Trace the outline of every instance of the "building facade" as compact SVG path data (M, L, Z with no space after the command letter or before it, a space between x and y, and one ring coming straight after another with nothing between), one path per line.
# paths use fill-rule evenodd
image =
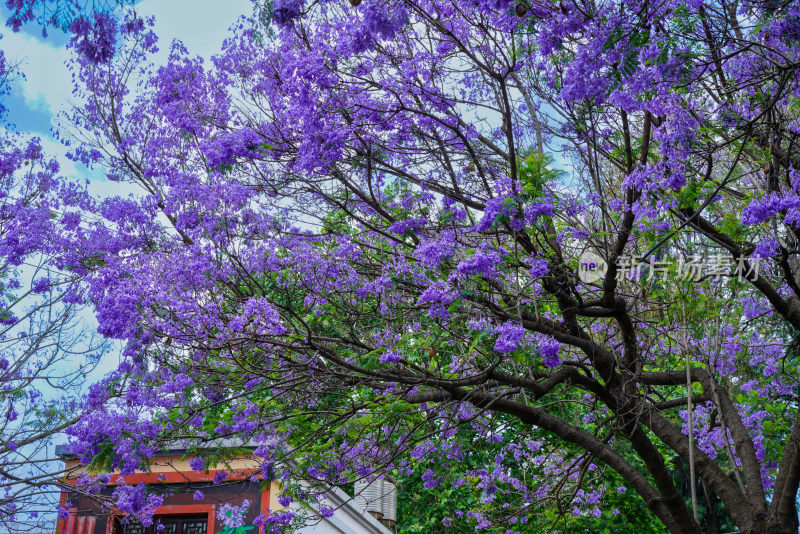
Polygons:
M251 456L240 457L230 461L224 484L213 484L214 478L218 471L196 472L189 465L190 458L184 458L184 450L171 450L156 456L151 464L149 472L123 477L128 485L146 484L149 490L160 493L164 501L154 512L154 526L146 527L132 521L125 521L125 514L115 510L103 510L97 498L64 491L60 498L62 507L69 512L68 518L58 520L56 534L220 534L224 528L217 516L220 509L230 506L240 507L245 499L249 504L243 518L248 534L261 534L251 524L262 512L265 516L283 509L278 500L281 486L277 480L267 481L250 478L260 472L258 460ZM390 534L389 530L365 510L365 506L338 489L328 494L328 504L337 510L332 518L321 517L314 509L306 510L313 520L299 531L304 534ZM66 481L74 482L85 469L77 459L62 452L61 456L67 471ZM112 475L109 484L100 490L100 494L110 496L121 481L120 475Z

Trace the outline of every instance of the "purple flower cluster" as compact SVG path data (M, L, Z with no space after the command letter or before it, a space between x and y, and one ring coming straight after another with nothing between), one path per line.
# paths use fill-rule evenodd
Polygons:
M241 129L228 133L222 133L202 147L208 166L212 168L219 168L231 165L239 158L256 159L262 155L261 147L265 142L257 132L249 129Z
M153 511L163 503L163 496L154 494L148 494L145 484L140 482L137 486L132 486L125 484L121 484L115 489L113 495L116 500L116 505L117 509L123 512L127 512L137 519L145 526L151 526L153 523Z
M37 0L6 0L6 6L10 12L6 23L14 32L18 32L25 23L33 20L35 16L33 9L37 2Z
M514 322L506 322L495 328L495 331L498 335L494 348L498 353L505 354L517 350L522 340L526 330L518 323Z
M407 21L407 14L404 8L399 5L388 7L377 2L368 2L363 10L363 19L354 26L351 43L352 51L356 53L362 53L372 49L379 40L393 37Z
M753 225L762 223L782 212L786 213L784 218L785 222L798 226L800 225L800 198L794 193L785 193L770 193L759 199L754 199L746 206L742 212L741 223L747 225Z
M93 64L108 63L114 55L116 43L117 21L110 15L103 13L95 13L92 20L82 16L77 18L70 24L69 29L73 34L71 45L75 50L89 62Z
M279 26L289 26L294 20L300 16L305 4L305 0L274 0L273 5L273 21Z
M459 273L465 276L481 276L488 279L493 279L498 276L497 267L502 263L502 259L496 250L478 249L473 255L462 261L456 266Z
M546 341L539 344L539 350L542 357L544 365L547 367L554 367L563 363L559 356L561 345L560 343L553 341L548 342Z
M202 472L205 470L205 466L203 458L198 456L198 457L193 458L189 461L189 465L192 470L196 472Z
M447 309L459 296L459 293L446 282L442 281L435 281L419 295L418 304L431 304L429 314L433 317L438 317L446 320L449 316Z

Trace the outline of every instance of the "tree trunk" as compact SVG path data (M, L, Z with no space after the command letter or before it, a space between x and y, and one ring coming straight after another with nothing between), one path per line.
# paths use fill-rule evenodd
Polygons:
M740 534L798 534L800 526L796 517L793 521L781 522L774 518L769 520L756 520L745 528L740 528Z
M705 516L705 526L708 534L721 534L719 519L716 506L718 499L706 482L701 479L704 498L707 506L707 512Z

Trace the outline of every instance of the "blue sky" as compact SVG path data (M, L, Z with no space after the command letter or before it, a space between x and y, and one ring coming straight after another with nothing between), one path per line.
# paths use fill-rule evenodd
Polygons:
M60 160L64 175L89 177L96 181L104 181L102 173L89 173L88 169L77 167L63 157L65 150L51 135L51 124L56 114L69 108L69 96L71 92L71 76L65 65L68 53L64 46L68 37L58 30L48 29L48 38L42 38L41 29L31 24L16 34L8 28L3 28L0 45L11 63L20 62L26 79L14 82L11 94L4 98L9 112L9 118L21 132L41 136L45 150ZM252 11L252 0L144 0L136 3L136 12L143 16L155 16L156 24L155 30L160 40L160 61L165 60L172 39L181 40L192 54L207 58L217 52L228 33L228 29L240 15L250 15ZM0 6L0 16L4 21L8 14L3 2Z

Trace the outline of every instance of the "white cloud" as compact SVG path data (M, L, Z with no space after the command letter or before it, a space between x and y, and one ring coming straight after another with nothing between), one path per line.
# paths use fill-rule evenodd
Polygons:
M219 51L222 42L229 34L228 29L242 15L249 15L252 11L252 0L227 0L223 2L216 0L145 0L136 5L137 13L144 16L155 16L156 24L155 30L160 40L161 56L165 58L172 40L179 39L186 45L191 54L207 58ZM3 32L2 47L11 62L21 62L21 68L27 79L15 81L27 106L34 110L45 111L54 116L59 112L68 108L68 98L71 92L71 75L65 64L69 54L64 47L53 46L52 41L40 39L24 33Z
M20 69L25 75L25 79L19 79L14 82L16 91L22 96L27 107L33 110L44 111L54 115L64 108L71 90L71 76L65 64L68 52L62 47L55 47L46 42L23 33L4 32L2 42L3 50L12 63L20 62Z

